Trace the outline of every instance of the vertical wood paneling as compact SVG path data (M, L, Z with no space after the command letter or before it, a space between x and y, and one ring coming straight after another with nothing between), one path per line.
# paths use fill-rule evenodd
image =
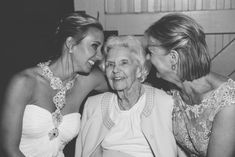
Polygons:
M143 12L147 12L148 10L148 1L146 0L141 0L141 11Z
M228 34L224 34L223 37L223 47L224 47L230 42L230 38Z
M189 3L188 1L190 0L183 0L182 5L182 9L183 11L187 11L188 9L188 4L189 6L188 2Z
M121 0L115 0L114 4L115 8L115 13L121 13Z
M148 12L154 12L154 0L148 0Z
M107 0L105 1L106 3L106 9L108 13L115 13L115 8L116 10L115 5L115 0Z
M234 42L232 43L231 43L229 47L226 48L223 52L224 53L220 53L212 62L212 71L218 72L220 74L224 75L228 75L232 72L234 71L235 63L234 61L235 55L234 51L235 47L235 42Z
M120 4L121 2L121 13L127 13L128 11L128 2L127 1L129 0L121 0Z
M214 0L203 0L203 10L211 10L216 9L216 1Z
M162 12L167 11L168 11L168 6L169 0L161 0L161 11L164 11Z
M141 0L134 0L134 11L137 12L141 12Z
M213 58L216 52L215 51L215 35L206 35L206 40L208 48L209 54L210 52L210 57Z
M231 6L233 7L230 7L234 9L235 7L235 0L231 0L232 2Z
M216 9L224 9L224 2L225 4L224 0L216 0L217 4L216 2Z
M230 9L231 7L231 0L224 0L224 9Z
M168 7L168 11L174 11L175 9L175 0L169 0Z
M202 10L203 5L202 0L196 0L196 10Z
M163 12L182 11L186 11L213 10L234 9L235 9L235 0L105 0L105 9L106 13L135 13L146 12Z
M154 3L154 8L155 12L160 12L161 10L161 0L155 0Z
M189 10L196 10L196 0L189 0Z
M229 77L233 79L234 81L235 79L235 72L233 73L229 76Z
M105 7L104 8L106 13L109 13L108 8L108 2L107 1L109 0L105 0L105 5L104 3ZM80 8L77 9L82 10ZM84 6L85 6L85 5L84 4ZM79 7L80 7L80 6L79 5Z
M156 12L157 14L161 12L171 12L175 11L179 12L184 11L197 11L202 12L205 10L230 10L235 9L235 0L105 0L105 11L108 13L128 13L126 14L133 13L151 13ZM222 24L218 22L210 26L212 22L205 25L208 33L215 33L210 31L212 27L220 28L217 33L222 33L220 34L207 34L206 39L208 46L208 48L210 55L213 59L212 68L217 72L224 75L228 75L231 73L231 77L235 78L235 72L233 73L235 69L235 61L234 63L235 55L234 51L235 47L235 44L229 45L227 44L235 38L235 34L221 34L224 33L229 33L230 29L228 29L228 22L222 23ZM213 20L208 20L212 18L208 18L204 20L215 21ZM133 31L131 28L127 33ZM138 19L133 19L134 22ZM216 54L221 51L219 55ZM219 30L225 30L223 32ZM217 18L217 16L213 18Z
M217 9L216 8L217 3L215 3L219 0L214 1L216 0L206 0L210 2L210 8L208 9L213 10Z
M215 52L217 53L221 51L223 47L223 35L219 34L215 36L215 41L216 39L215 46Z
M133 13L134 11L134 0L128 0L127 3L128 1L127 8L129 13Z
M175 0L175 11L182 11L182 0Z

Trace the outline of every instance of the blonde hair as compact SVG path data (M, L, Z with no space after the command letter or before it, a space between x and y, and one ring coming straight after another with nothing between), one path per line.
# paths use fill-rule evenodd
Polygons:
M195 20L186 15L182 14L177 14L169 14L163 17L159 20L152 24L145 32L146 35L152 37L161 43L159 45L155 45L166 49L168 53L172 50L178 51L179 56L179 75L182 81L186 80L191 81L206 75L210 72L210 65L211 61L210 56L208 52L205 36L203 29Z

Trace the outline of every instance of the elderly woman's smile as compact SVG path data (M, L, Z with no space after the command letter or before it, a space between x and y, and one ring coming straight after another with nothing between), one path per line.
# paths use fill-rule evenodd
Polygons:
M122 90L131 89L133 82L138 81L137 78L138 70L137 70L139 67L136 60L135 61L135 57L131 54L129 49L124 47L115 47L110 50L106 60L106 74L111 87L115 90Z

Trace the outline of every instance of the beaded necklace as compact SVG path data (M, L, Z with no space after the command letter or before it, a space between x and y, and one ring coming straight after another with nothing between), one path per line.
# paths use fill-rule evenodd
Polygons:
M52 114L52 118L54 126L54 127L48 134L50 140L52 140L58 136L59 134L59 130L58 128L61 123L63 119L63 115L62 115L61 111L64 107L66 103L65 96L66 96L66 92L73 87L75 78L74 79L69 81L63 87L63 83L59 77L55 77L50 69L48 65L49 65L50 61L43 63L39 63L38 65L42 70L42 75L50 81L50 86L51 86L53 90L59 90L53 98L53 102L55 105L56 109Z

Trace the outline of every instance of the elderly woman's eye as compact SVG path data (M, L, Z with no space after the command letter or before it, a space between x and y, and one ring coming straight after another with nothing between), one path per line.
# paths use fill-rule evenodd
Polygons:
M121 63L121 65L125 65L129 63L128 60L122 60Z
M107 67L113 67L114 65L114 63L108 62L106 62L105 65Z

